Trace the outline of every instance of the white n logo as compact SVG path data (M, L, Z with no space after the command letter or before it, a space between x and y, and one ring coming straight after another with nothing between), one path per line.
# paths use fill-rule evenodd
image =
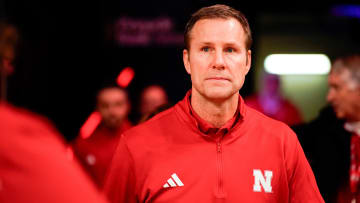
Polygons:
M266 193L271 193L272 191L271 180L273 175L272 171L266 170L265 171L265 179L260 169L254 169L253 172L254 180L253 191L256 192L261 192L261 188L260 184L261 184L263 188Z

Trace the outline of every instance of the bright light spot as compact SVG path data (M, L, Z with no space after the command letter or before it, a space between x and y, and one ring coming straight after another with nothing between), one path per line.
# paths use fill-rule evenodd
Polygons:
M135 73L133 69L131 67L127 67L123 69L119 74L117 78L117 81L116 81L119 86L125 88L127 87L134 77Z
M84 139L88 138L95 130L100 123L102 118L99 112L93 112L88 118L83 125L80 130L80 136Z
M264 64L266 72L274 74L283 75L295 75L306 74L321 75L328 74L330 70L331 64L329 59L326 55L322 54L271 54L265 58Z
M93 154L89 154L86 156L86 160L89 165L94 165L96 163L96 159L94 155Z

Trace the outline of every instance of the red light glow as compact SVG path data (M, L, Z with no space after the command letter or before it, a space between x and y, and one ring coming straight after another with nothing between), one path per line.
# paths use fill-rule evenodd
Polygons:
M93 112L88 118L83 125L80 130L80 136L84 139L85 139L91 136L91 135L95 130L100 123L102 118L99 112Z
M128 86L133 79L135 74L134 70L130 67L127 67L123 69L119 74L116 81L119 86L125 88Z

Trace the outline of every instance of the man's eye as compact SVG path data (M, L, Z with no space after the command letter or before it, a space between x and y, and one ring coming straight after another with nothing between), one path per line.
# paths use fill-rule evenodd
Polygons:
M226 48L225 51L229 53L231 53L235 51L233 48Z
M208 47L204 47L203 46L202 51L207 52L211 51L210 50L210 48Z

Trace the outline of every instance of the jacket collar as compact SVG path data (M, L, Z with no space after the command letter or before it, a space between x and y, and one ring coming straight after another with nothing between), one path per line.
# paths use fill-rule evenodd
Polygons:
M209 137L215 138L223 136L238 126L241 122L245 116L246 112L246 109L243 98L239 95L239 100L237 110L233 118L231 118L227 123L226 121L225 125L220 128L216 128L207 122L203 119L192 109L191 102L191 90L189 90L185 96L183 100L178 103L175 108L176 110L186 122L190 124L195 131L200 131L202 135Z

